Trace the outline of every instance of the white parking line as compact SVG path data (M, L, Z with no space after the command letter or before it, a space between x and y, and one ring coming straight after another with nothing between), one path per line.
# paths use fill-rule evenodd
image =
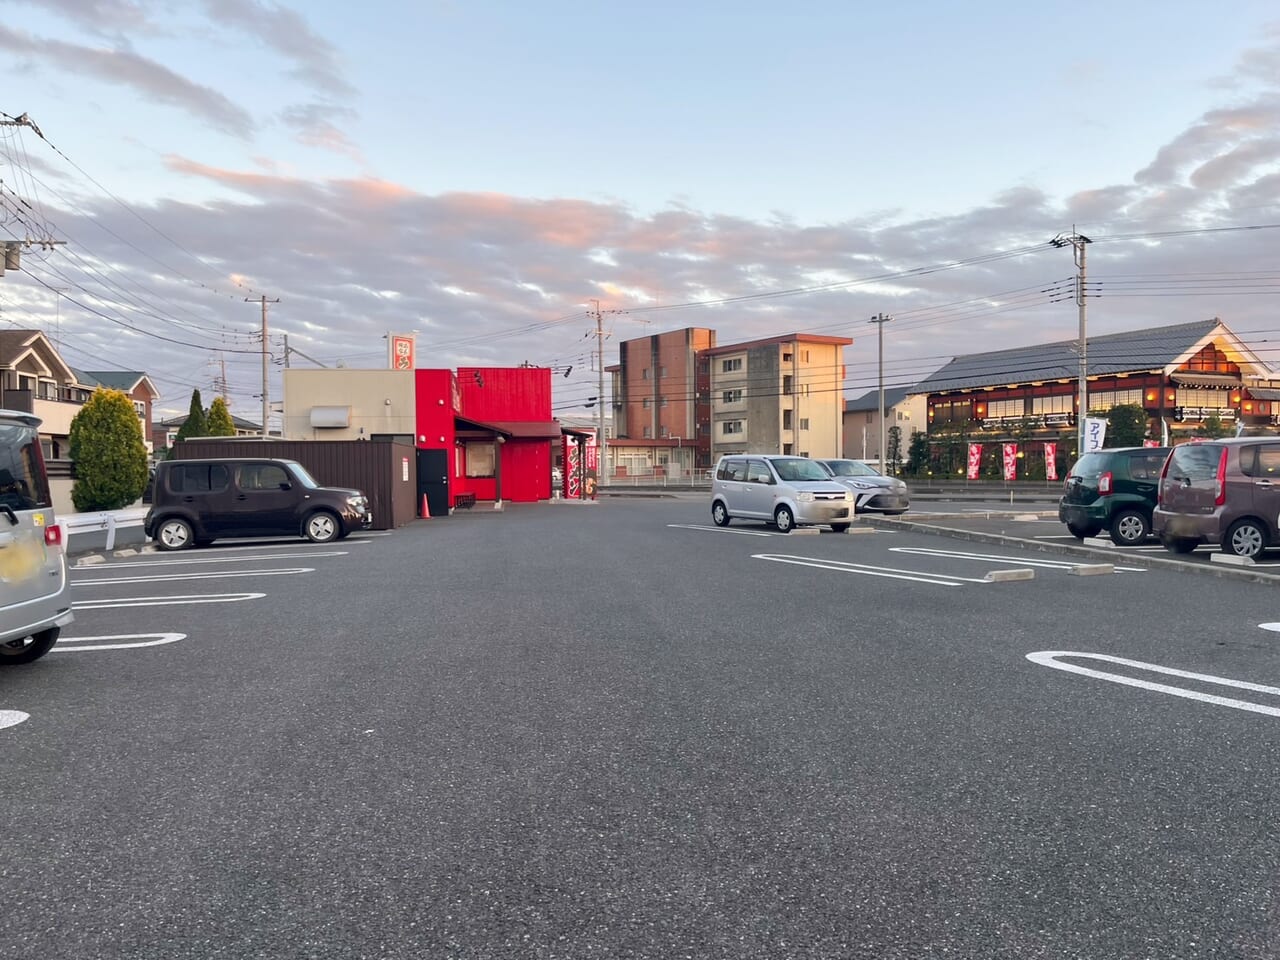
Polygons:
M1079 565L1077 562L982 554L959 551L950 551L933 548L893 547L889 551L915 555L987 561L1013 562L1021 565L1063 570L1069 570ZM1117 566L1113 569L1117 572L1146 572L1143 568Z
M752 558L775 562L804 566L844 573L905 580L941 586L956 587L967 583L984 584L989 582L981 579L929 574L919 571L905 570L817 558L769 554L755 554Z
M1270 622L1266 623L1258 624L1261 629L1273 632L1280 632L1280 622Z
M0 729L17 725L24 722L30 718L30 715L21 711L11 710L0 710Z
M756 531L723 527L688 524L668 524L669 528L686 529L707 532L732 534L762 537L784 536L784 534L765 531Z
M115 598L106 600L73 602L72 607L77 610L85 610L173 605L190 605L238 602L266 597L265 593L234 593L229 594L195 595L174 595L166 597Z
M61 637L50 652L79 652L127 649L156 646L174 643L185 639L188 635L181 633L155 633L149 634L84 637ZM136 642L101 643L98 641L140 641ZM69 644L84 644L80 646L66 646Z
M335 557L348 555L346 551L331 551L326 552L290 553L248 555L233 557L191 557L193 558L117 562L74 569L89 572L101 572L106 569L114 570L126 568L213 564L240 563L254 561L270 561L280 559L309 559L319 557Z
M1246 711L1280 717L1280 706L1272 706L1204 693L1199 691L1107 672L1060 661L1064 657L1093 660L1121 665L1148 672L1194 680L1209 684L1280 696L1280 688L1266 685L1203 674L1108 655L1068 651L1041 651L1027 654L1026 658L1034 663L1060 670L1124 685Z
M132 583L169 582L205 579L223 579L260 576L276 576L293 575L314 572L314 568L285 568L277 570L234 571L210 573L168 574L149 577L129 577L109 579L78 580L74 583L77 588Z

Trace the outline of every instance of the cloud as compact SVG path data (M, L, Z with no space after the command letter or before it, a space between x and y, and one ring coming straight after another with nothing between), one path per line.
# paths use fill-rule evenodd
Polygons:
M23 0L29 5L51 10L93 33L103 36L118 36L124 32L151 29L149 23L149 10L147 4L133 0Z
M87 46L41 37L0 26L0 49L46 60L60 69L128 87L151 101L180 108L204 119L222 131L245 139L253 132L255 124L249 112L216 91L193 82L162 65L130 51Z
M354 89L344 77L336 50L329 42L315 33L300 13L279 4L267 4L251 0L205 0L204 6L208 16L212 21L236 28L287 57L296 64L295 76L314 88L335 97L348 97L354 94Z
M335 121L350 120L356 116L353 110L324 104L307 104L288 107L280 115L281 122L294 130L297 141L305 145L327 150L361 160L362 156L360 151Z

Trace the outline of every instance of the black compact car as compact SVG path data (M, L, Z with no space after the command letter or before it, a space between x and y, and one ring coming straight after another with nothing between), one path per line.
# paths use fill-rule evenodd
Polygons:
M293 460L261 459L166 460L157 465L152 488L151 506L144 521L145 534L164 550L178 550L212 543L215 539L268 536L299 536L321 543L343 538L354 530L370 527L372 520L367 498L360 490L320 486L302 465Z
M1140 544L1150 535L1161 471L1170 451L1168 447L1131 447L1100 450L1085 454L1071 468L1064 482L1063 494L1059 502L1059 519L1066 524L1068 531L1077 538L1093 537L1105 529L1114 543L1123 546Z

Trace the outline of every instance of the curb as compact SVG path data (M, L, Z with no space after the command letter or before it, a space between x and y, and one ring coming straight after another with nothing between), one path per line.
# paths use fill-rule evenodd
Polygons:
M1056 544L998 534L958 529L893 518L880 517L863 514L859 518L872 526L887 529L908 529L916 532L968 541L1010 545L1043 553L1086 558L1095 563L1116 563L1121 556L1125 564L1159 570L1171 570L1222 579L1232 579L1274 585L1280 582L1280 575L1252 571L1246 568L1211 564L1199 564L1168 558L1125 552L1113 546L1107 549L1065 544Z

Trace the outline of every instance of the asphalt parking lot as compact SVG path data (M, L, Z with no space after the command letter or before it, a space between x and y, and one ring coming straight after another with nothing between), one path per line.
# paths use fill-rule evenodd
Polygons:
M286 541L228 544L186 553L117 557L72 571L78 620L43 661L5 673L0 691L0 794L13 811L0 867L0 893L24 909L0 912L0 942L16 957L889 957L1270 957L1274 942L1280 725L1280 604L1269 585L1125 562L1095 573L1058 548L954 539L885 520L858 534L779 534L758 523L714 528L702 498L478 510L325 545Z

